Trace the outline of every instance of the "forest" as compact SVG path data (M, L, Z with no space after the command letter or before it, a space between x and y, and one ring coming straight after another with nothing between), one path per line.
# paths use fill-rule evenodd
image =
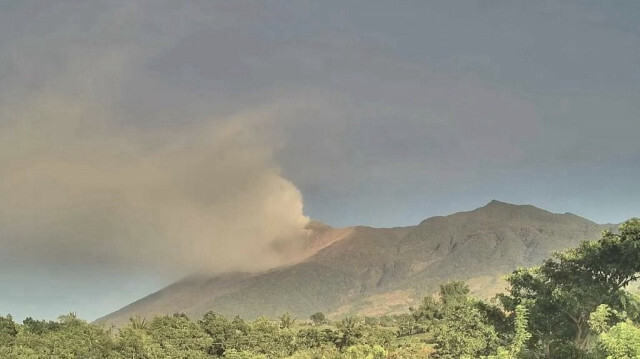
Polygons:
M537 267L518 269L506 276L507 290L488 301L474 298L464 281L444 282L436 295L426 297L406 314L375 317L349 317L328 319L324 313L318 312L307 318L296 318L286 312L277 318L262 317L252 321L226 317L212 311L197 319L179 313L151 318L132 317L129 324L118 328L89 323L70 313L53 321L28 318L17 324L10 315L0 316L0 358L14 359L31 358L119 358L123 359L198 358L295 358L299 359L466 358L504 359L509 358L640 358L640 297L628 289L640 275L640 219L634 218L623 223L616 232L605 231L598 241L583 241L578 247L555 253Z

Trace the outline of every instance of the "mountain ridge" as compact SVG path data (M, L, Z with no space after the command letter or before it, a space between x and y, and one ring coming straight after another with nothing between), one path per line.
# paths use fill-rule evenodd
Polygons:
M100 322L123 323L132 315L148 316L181 312L198 317L208 310L251 318L262 315L275 316L287 312L303 317L319 310L335 316L349 314L380 314L401 312L436 289L438 284L455 279L468 280L475 294L486 297L498 291L502 284L499 277L520 266L537 265L552 252L574 246L582 239L597 239L602 230L609 228L573 214L557 214L529 205L516 205L493 200L486 205L469 211L428 218L413 226L386 228L359 226L333 228L317 221L307 224L308 256L293 264L258 273L227 273L215 276L187 277L98 320Z

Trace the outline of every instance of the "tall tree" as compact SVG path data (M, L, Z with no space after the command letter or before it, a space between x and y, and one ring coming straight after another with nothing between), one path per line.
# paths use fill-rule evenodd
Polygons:
M524 305L529 313L529 330L532 335L529 347L542 351L545 357L583 357L592 344L594 336L589 325L590 314L602 303L616 310L631 312L636 311L637 301L624 288L631 282L637 279L640 272L640 219L634 218L622 224L619 228L619 233L605 232L599 241L583 241L577 248L554 254L552 258L547 260L539 267L515 270L507 279L510 285L509 292L500 296L501 301L506 309L512 311L519 305Z

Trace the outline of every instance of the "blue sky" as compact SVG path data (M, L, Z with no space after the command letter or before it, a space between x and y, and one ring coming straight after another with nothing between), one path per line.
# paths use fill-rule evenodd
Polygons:
M404 1L259 1L91 1L0 1L0 177L0 246L0 288L0 312L51 318L71 310L90 320L116 309L203 265L214 271L263 268L283 260L280 253L261 255L270 243L288 235L308 217L334 225L398 226L415 224L425 218L479 207L494 199L537 206L557 213L571 212L600 223L617 223L640 214L640 141L640 4L636 1Z

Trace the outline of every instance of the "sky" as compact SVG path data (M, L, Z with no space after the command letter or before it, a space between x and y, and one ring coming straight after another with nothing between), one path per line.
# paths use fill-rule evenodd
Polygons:
M316 1L46 1L0 0L0 313L11 313L18 321L28 316L51 319L70 311L92 321L194 271L260 270L294 260L302 226L311 218L334 226L365 225L380 227L413 225L428 217L478 208L493 199L518 204L531 204L557 213L572 212L599 223L619 223L640 213L640 3L636 1Z

